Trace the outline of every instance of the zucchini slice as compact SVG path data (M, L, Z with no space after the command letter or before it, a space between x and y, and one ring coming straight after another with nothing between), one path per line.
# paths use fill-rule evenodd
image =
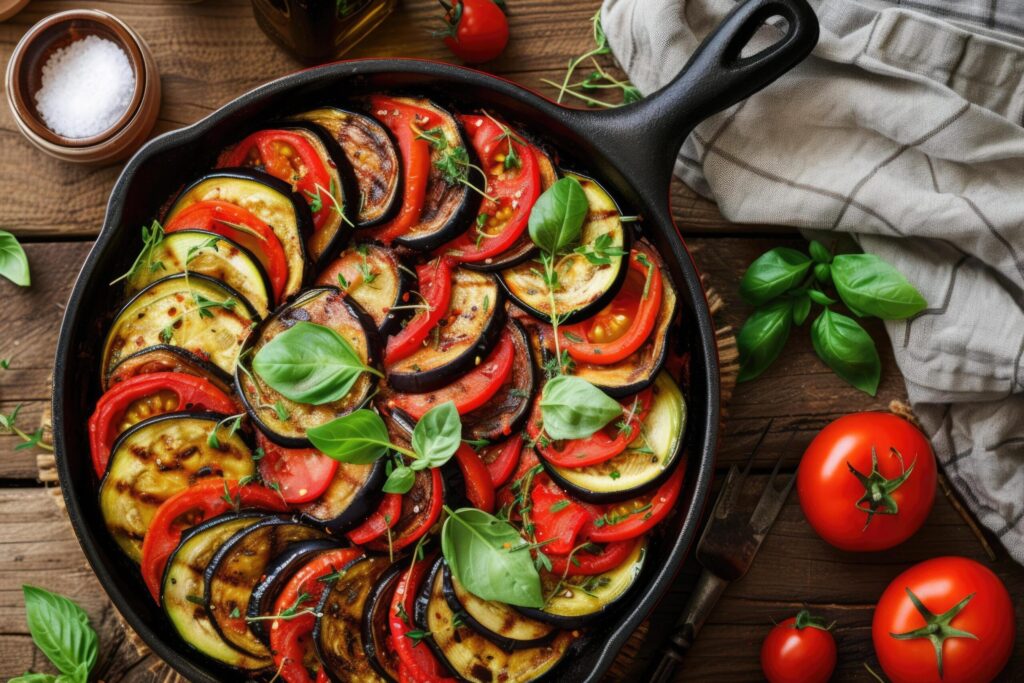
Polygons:
M504 603L483 600L466 590L451 573L448 566L443 564L443 589L445 599L450 609L462 616L463 621L478 633L508 651L538 646L550 641L556 629L549 624L532 619L519 613L512 607Z
M226 642L216 630L204 603L205 586L204 571L210 560L221 546L236 533L261 521L265 516L255 511L222 515L206 521L183 534L181 542L168 561L162 582L161 603L173 626L183 640L202 654L226 665L245 670L254 671L270 667L273 661L269 658L254 658L237 650Z
M304 239L313 232L312 215L304 198L294 194L288 184L265 173L243 169L225 169L211 172L184 189L173 202L163 221L166 225L180 212L198 201L218 200L237 205L249 211L267 224L278 238L284 251L288 267L288 274L283 294L285 298L295 295L304 283L308 272Z
M334 402L318 405L299 403L289 400L271 388L251 370L252 359L266 343L298 322L303 321L324 325L338 332L350 343L362 361L371 367L379 366L380 343L375 323L351 298L344 295L335 287L321 287L304 291L296 300L277 311L253 332L245 346L243 360L237 364L235 376L239 394L255 424L271 440L280 445L291 448L311 448L305 430L347 414L361 406L373 392L377 383L377 377L364 371L346 396Z
M301 506L300 511L303 520L328 529L333 533L344 531L362 521L378 506L382 495L382 487L386 478L386 459L381 459L373 463L364 465L345 463L339 463L333 479L322 495L316 500Z
M149 524L161 503L204 477L222 477L235 480L254 476L256 471L251 449L239 431L229 435L226 427L218 430L219 449L209 444L209 434L226 416L213 413L191 413L175 412L160 415L138 423L123 433L114 444L106 472L99 486L100 510L108 530L121 549L136 563L140 562L142 542Z
M103 387L105 392L118 383L138 375L159 372L181 372L209 380L226 394L231 395L235 389L231 376L210 362L185 349L160 343L133 353L117 363L103 379Z
M133 297L116 316L106 337L101 365L101 376L108 376L112 368L129 355L146 348L163 344L179 347L209 361L226 373L232 373L241 348L252 328L260 319L250 303L240 294L223 283L202 275L177 274L154 282Z
M360 229L374 226L391 219L401 205L402 187L401 164L397 146L387 128L365 115L330 107L326 107L305 112L294 117L299 120L312 122L325 130L337 142L353 171L359 194L357 224Z
M531 647L509 651L470 628L468 624L456 624L456 615L445 599L442 566L444 558L439 558L424 584L424 588L416 602L415 619L418 628L431 632L428 641L439 657L459 679L477 683L491 683L498 680L507 683L524 683L545 678L565 656L576 637L571 631L555 632L547 643Z
M636 438L622 454L593 466L577 468L561 468L541 460L552 479L572 496L591 503L607 503L620 502L645 493L659 486L670 474L683 458L687 410L686 402L679 388L666 372L660 372L652 386L653 398L651 407Z
M407 304L415 282L415 275L404 267L391 249L379 245L364 243L346 249L322 271L316 281L318 285L338 287L360 305L374 320L381 335L390 335L399 331L408 311L404 310L392 311L396 307Z
M459 268L453 272L451 296L448 311L424 347L388 368L388 382L393 389L400 392L423 393L441 388L485 358L501 334L505 320L505 311L502 293L494 276Z
M270 657L269 649L250 629L246 617L254 589L266 573L268 565L283 552L287 552L290 545L306 541L324 539L323 532L313 527L295 522L287 517L269 516L259 522L241 530L225 541L208 563L204 575L204 602L215 627L223 639L238 650L258 658Z
M580 243L584 245L592 244L602 235L608 235L607 249L615 248L624 251L624 256L610 257L610 263L601 265L591 263L584 255L573 252L561 258L558 264L559 287L556 297L556 312L563 324L572 324L586 319L606 306L614 297L624 281L627 271L626 259L630 248L631 234L622 223L620 211L612 197L594 180L585 176L569 173L566 177L574 177L581 183L589 203L589 210L582 229ZM530 261L502 271L501 280L505 289L516 304L536 317L550 323L552 313L548 291L537 263Z
M151 263L162 265L155 271L150 268L138 268L127 281L127 293L133 294L166 275L186 272L204 275L224 283L244 296L252 305L261 318L268 314L272 297L269 280L262 266L252 253L232 240L208 231L196 230L182 230L164 235L160 243L156 245L150 254Z
M593 622L618 607L638 580L643 568L648 543L644 540L636 544L632 553L617 567L600 575L571 577L566 578L558 592L542 610L527 608L515 608L524 614L561 628L576 629ZM543 591L546 596L553 591L561 578L548 572L542 572Z
M318 615L313 634L316 651L330 680L337 683L386 681L371 665L365 654L362 625L369 598L380 578L391 564L387 557L361 558L348 565L343 574L324 593L317 610Z
M378 674L386 680L399 681L399 659L394 647L390 643L389 610L397 583L408 568L404 563L395 563L383 573L376 583L367 599L362 622L362 636L365 653L370 664Z

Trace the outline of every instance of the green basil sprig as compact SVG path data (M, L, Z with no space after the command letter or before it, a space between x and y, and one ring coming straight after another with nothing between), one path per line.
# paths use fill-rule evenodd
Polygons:
M523 607L542 608L545 603L538 571L535 566L526 541L512 525L488 513L474 508L464 508L454 511L447 508L448 515L441 532L442 553L452 573L469 592L484 600L492 600Z
M548 254L557 254L575 243L578 239L589 208L587 197L579 181L569 176L560 179L544 192L540 196L531 210L528 226L530 236L533 242Z
M302 321L274 337L255 354L252 363L253 371L273 389L292 401L308 404L319 405L335 401L345 397L364 371L382 377L380 372L364 363L350 343L336 331L326 326Z
M927 306L925 299L896 269L876 256L868 254L833 254L820 242L812 241L809 246L810 256L789 248L772 249L754 261L743 276L740 288L743 299L758 307L744 324L737 337L741 366L739 381L748 381L762 374L782 352L794 326L804 325L815 303L824 309L815 319L811 327L812 344L819 357L841 378L866 393L875 395L880 381L880 358L873 339L855 319L831 310L840 301L858 317L872 316L896 321L914 316ZM839 300L822 290L832 284Z
M14 235L4 230L0 230L0 275L6 278L15 284L22 287L29 287L31 282L28 259L23 248Z
M621 405L609 397L602 391L582 378L564 375L560 375L553 378L546 383L542 392L540 403L544 430L548 437L555 440L587 438L623 414Z
M28 673L12 679L9 683L87 683L89 674L96 662L98 654L98 636L90 626L88 616L77 604L67 598L26 584L23 589L28 627L35 644L61 673L60 676L36 673Z

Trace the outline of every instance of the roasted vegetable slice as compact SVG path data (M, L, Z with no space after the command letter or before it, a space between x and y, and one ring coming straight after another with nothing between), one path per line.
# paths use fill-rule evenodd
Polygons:
M396 681L400 680L399 671L399 659L394 647L390 642L391 636L389 625L389 611L397 584L408 569L405 563L395 563L380 576L367 599L362 622L362 639L365 652L370 664L378 674L387 680Z
M141 560L141 545L150 522L162 502L204 477L214 476L237 480L255 475L255 467L251 451L242 434L226 425L224 415L208 413L167 413L137 424L121 435L113 446L107 470L99 489L100 509L107 527L116 542L134 562ZM209 437L216 430L217 439Z
M383 335L393 334L400 329L408 311L403 309L395 310L408 304L415 279L411 272L402 266L393 250L379 245L364 243L345 250L320 273L316 284L337 287L357 302L376 322L378 331Z
M382 487L386 477L386 463L383 459L370 464L363 465L346 463L340 463L331 482L325 492L316 500L300 507L303 519L311 523L325 527L334 532L342 532L365 519L368 514L375 509L380 500Z

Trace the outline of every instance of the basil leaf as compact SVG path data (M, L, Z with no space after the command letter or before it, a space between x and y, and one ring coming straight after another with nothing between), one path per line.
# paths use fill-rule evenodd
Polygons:
M589 208L589 202L579 181L571 177L564 177L557 181L540 196L532 208L529 218L529 234L535 244L549 254L556 254L573 243L578 239Z
M798 326L803 324L806 320L811 310L811 306L812 300L808 292L803 292L793 300L792 316L793 324Z
M814 266L814 276L817 281L822 284L826 284L831 278L831 267L829 264L819 263Z
M511 525L486 512L473 508L463 508L450 513L442 528L441 537L442 552L451 572L467 590L483 600L493 600L517 606L539 608L545 604L538 572L534 565L530 551L522 548L527 543Z
M89 624L88 614L68 598L25 584L23 590L28 628L36 645L60 672L78 683L86 683L89 672L95 664L98 653L98 636Z
M548 381L543 390L540 403L544 430L549 437L555 440L587 438L622 414L622 406L599 389L582 378L564 375L559 375Z
M382 489L386 493L404 494L409 492L413 486L415 479L415 472L407 466L401 466L394 469L388 477Z
M879 355L873 340L857 321L847 316L825 309L812 325L811 334L813 346L818 356L840 377L855 387L872 396L876 395L880 379L881 367Z
M277 335L258 351L252 361L253 371L273 389L292 401L309 404L319 405L338 400L348 393L363 372L380 373L365 365L350 343L336 331L325 326L307 322L298 322L289 329Z
M57 683L58 678L50 674L27 672L26 673L11 679L9 679L8 683Z
M314 447L330 457L341 462L356 464L366 464L374 462L387 453L390 448L390 440L386 425L379 415L369 409L360 409L325 424L309 428L306 433Z
M766 307L756 310L746 321L737 336L737 341L740 363L739 381L749 381L759 376L774 362L781 352L788 339L792 323L792 310L793 304L791 300L784 299L770 303Z
M861 316L870 315L889 320L898 320L910 317L926 308L927 302L914 286L894 267L872 254L845 254L836 257L831 266L832 278L841 299L852 311Z
M421 417L413 431L411 442L412 448L419 460L426 463L430 467L440 467L449 460L461 444L462 430L461 421L454 402L448 401L433 408Z
M838 302L819 290L815 289L808 290L808 294L812 301L820 305L827 306L836 304Z
M767 252L756 259L748 268L741 281L740 292L743 299L748 303L755 306L765 304L798 285L807 273L812 262L805 254L791 248L779 247Z
M832 260L832 254L822 243L816 240L811 240L809 247L810 254L813 260L817 263L829 264Z
M23 248L13 234L0 229L0 275L8 279L19 286L26 287L30 286L30 273L28 260Z

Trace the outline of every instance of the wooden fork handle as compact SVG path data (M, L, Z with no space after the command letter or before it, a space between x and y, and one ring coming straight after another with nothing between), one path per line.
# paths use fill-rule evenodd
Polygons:
M695 588L691 594L681 617L677 623L671 636L666 642L659 662L647 679L652 683L671 683L674 679L675 670L693 644L698 634L729 583L709 571L704 569Z

